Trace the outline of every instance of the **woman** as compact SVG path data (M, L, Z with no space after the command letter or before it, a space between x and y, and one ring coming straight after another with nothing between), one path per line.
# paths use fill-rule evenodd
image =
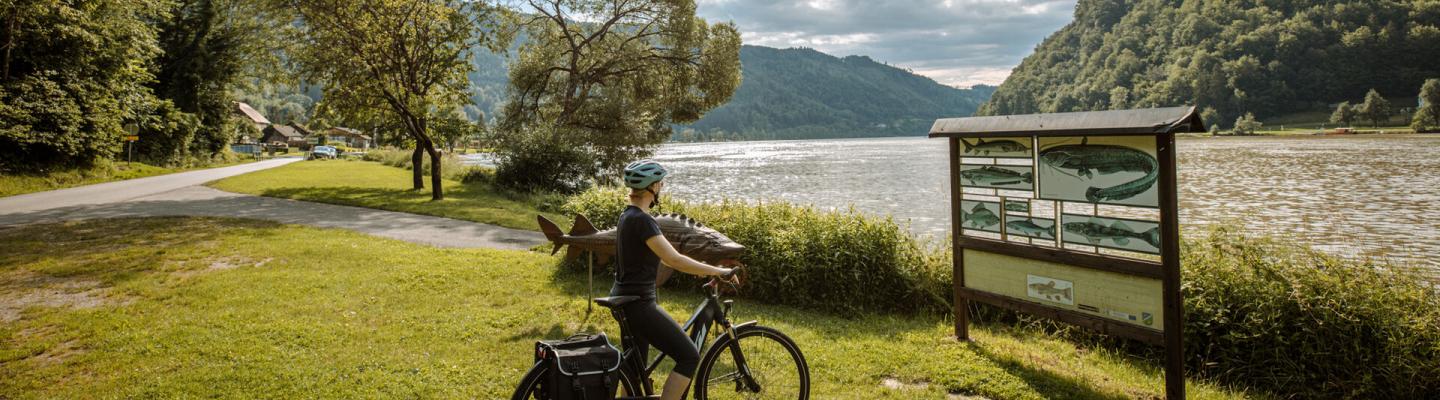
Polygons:
M675 366L663 387L661 400L678 400L688 387L700 359L698 350L683 331L678 323L656 304L657 273L660 263L685 273L701 276L729 276L734 270L707 265L677 252L665 238L655 220L648 213L651 207L659 204L659 192L663 189L668 170L652 160L640 160L625 167L623 180L630 189L629 204L619 218L616 246L617 269L610 296L638 296L642 299L626 304L623 309L642 355L646 353L647 346L652 345L675 360Z

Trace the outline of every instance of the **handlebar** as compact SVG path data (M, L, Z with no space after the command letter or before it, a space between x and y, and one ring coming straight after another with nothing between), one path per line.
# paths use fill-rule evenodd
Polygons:
M707 282L702 287L709 289L714 294L718 295L720 288L720 283L725 283L734 291L738 293L740 285L742 285L741 274L744 270L742 265L737 265L732 268L730 275L719 275L711 276Z

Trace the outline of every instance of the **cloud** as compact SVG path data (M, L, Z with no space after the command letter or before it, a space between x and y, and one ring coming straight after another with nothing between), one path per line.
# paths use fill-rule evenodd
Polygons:
M1000 84L1010 72L1039 42L1071 20L1075 1L1036 0L698 0L698 14L711 22L732 21L739 26L745 44L775 47L809 47L836 56L863 55L914 71L944 84L964 87L976 84Z

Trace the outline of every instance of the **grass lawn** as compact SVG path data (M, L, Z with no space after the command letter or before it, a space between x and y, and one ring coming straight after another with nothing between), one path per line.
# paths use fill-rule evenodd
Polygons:
M0 398L505 398L530 363L533 340L562 337L581 329L618 331L603 311L583 322L584 275L557 270L557 257L522 251L439 249L355 233L233 219L165 218L104 220L21 227L0 231L0 382ZM950 324L935 317L872 316L849 319L739 300L733 313L738 320L757 319L790 335L801 345L811 365L814 399L942 398L948 393L994 399L1103 399L1156 398L1164 392L1156 364L1023 331L981 325L973 328L973 343L958 343L950 338ZM700 300L696 294L662 289L662 305L674 315L684 317ZM1241 398L1248 395L1192 381L1189 394L1196 399ZM880 384L888 378L907 384L896 390Z
M317 202L356 206L445 217L498 225L517 229L538 230L534 215L542 214L554 221L570 221L556 214L540 212L535 206L541 201L530 196L505 194L484 183L463 184L452 180L444 180L445 199L437 202L431 200L429 175L425 177L426 189L422 191L411 190L412 172L374 162L351 160L329 160L300 162L211 182L209 186L226 191Z
M241 161L185 168L168 168L139 163L112 162L87 169L77 169L40 174L0 174L0 197L67 188L107 182L140 178L186 171L231 166L257 161L253 159L246 159Z

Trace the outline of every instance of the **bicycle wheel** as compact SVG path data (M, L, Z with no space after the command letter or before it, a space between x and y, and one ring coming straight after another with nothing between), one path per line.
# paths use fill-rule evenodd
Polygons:
M795 342L777 330L761 326L746 326L737 329L735 339L722 335L706 353L702 359L695 377L695 396L697 400L724 399L808 399L809 389L808 365ZM742 366L738 361L736 349L744 361Z
M548 398L541 387L542 383L549 372L548 366L543 362L537 362L522 378L516 390L511 396L511 400L544 400ZM620 374L619 397L639 396L641 392L637 383L631 376L631 372L626 368L620 368Z

